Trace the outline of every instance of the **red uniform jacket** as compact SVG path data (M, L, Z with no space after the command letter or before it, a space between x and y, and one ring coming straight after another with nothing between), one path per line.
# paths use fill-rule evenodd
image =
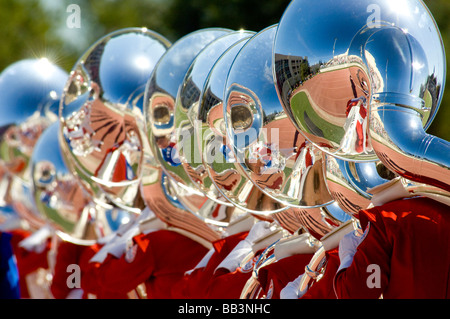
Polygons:
M340 264L339 256L338 252L338 248L336 248L325 252L326 263L324 272L322 278L318 281L313 283L313 284L305 293L300 299L337 299L333 287L333 281Z
M259 269L258 276L258 280L268 299L280 299L280 291L290 282L294 280L305 271L305 267L310 261L314 254L298 254L283 258L273 263Z
M381 295L385 298L419 299L432 298L450 298L450 207L427 198L418 197L394 201L384 205L360 212L360 219L362 228L369 227L367 235L359 245L351 266L339 272L336 276L334 284L336 293L338 298L377 298Z
M8 232L12 235L11 243L13 250L15 256L16 256L18 272L19 272L19 282L20 288L21 298L30 298L30 297L26 280L26 276L40 268L47 269L48 267L48 260L47 255L50 249L51 245L51 239L48 239L45 249L39 253L33 251L29 251L24 248L19 246L20 242L31 235L32 233L28 231L20 229L16 229Z
M190 299L207 299L206 292L211 280L214 278L214 272L217 267L228 255L241 240L245 239L249 232L242 232L216 241L213 244L214 252L205 267L197 268L189 274L184 275L181 281L173 288L172 298L177 299L187 298Z
M101 246L97 244L90 246L77 245L73 243L62 240L57 249L55 268L51 288L51 292L56 299L65 299L73 288L71 287L75 282L75 280L79 280L80 286L79 288L83 289L83 298L89 298L91 295L97 298L106 298L110 299L117 298L127 298L127 294L118 294L99 287L94 280L90 277L92 273L91 267L96 267L88 261L100 250ZM75 275L75 271L67 266L74 265L78 266L80 271L79 274L80 278L72 280L72 275ZM68 279L71 284L68 286Z
M252 268L244 270L242 268L238 267L235 271L231 272L226 269L222 268L218 269L214 274L210 280L206 294L206 298L211 299L239 299L241 295L243 289L245 285L251 276L254 264L254 262Z
M253 270L256 263L265 249L262 249L253 254L253 258L244 265L231 272L224 268L218 268L211 279L205 296L210 299L239 299L246 284L252 275Z
M171 292L173 288L183 277L185 272L195 267L202 258L209 251L204 246L193 240L185 236L174 231L166 230L158 230L145 235L143 234L138 235L133 238L134 245L132 249L119 258L106 258L104 262L96 267L94 276L100 286L107 290L125 294L131 291L144 282L148 299L166 299L171 298Z

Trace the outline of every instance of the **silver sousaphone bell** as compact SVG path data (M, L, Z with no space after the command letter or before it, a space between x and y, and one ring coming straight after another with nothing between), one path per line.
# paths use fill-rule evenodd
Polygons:
M177 151L177 142L175 138L175 107L177 95L186 73L198 54L209 44L218 38L233 31L228 29L214 28L208 28L193 32L177 40L160 59L148 81L145 92L144 107L146 134L150 148L144 155L144 170L142 174L141 193L145 202L158 218L165 222L168 226L188 234L193 234L202 240L207 245L220 238L219 233L205 223L204 218L208 216L215 211L217 205L210 201L198 188L190 186L183 181L191 182L183 170ZM183 175L184 179L178 176Z
M189 180L187 183L199 189L209 198L224 206L233 206L217 189L210 178L205 168L203 155L201 147L203 140L202 136L198 136L198 126L201 125L199 117L200 107L202 100L205 96L205 84L218 61L227 53L231 47L239 46L247 41L255 32L241 30L229 33L219 38L207 46L197 56L189 68L185 76L177 96L175 121L176 125L176 138L178 142L178 149L182 166Z
M79 179L74 176L64 161L60 145L59 132L60 122L55 122L43 132L36 145L31 158L32 193L33 203L44 221L48 222L62 239L80 245L91 245L116 231L120 225L126 223L132 218L131 213L117 208L112 205L107 209L94 203L89 193L83 188Z
M448 142L424 133L435 117L441 101L445 79L445 55L439 31L433 18L422 1L362 1L345 5L331 1L310 2L301 0L294 0L286 10L279 24L275 41L274 53L276 88L284 107L299 131L311 142L327 154L326 166L327 182L331 194L342 207L353 214L375 199L370 193L402 182L404 186L396 196L424 195L448 201L448 163ZM359 180L360 176L372 171L387 172L386 168L392 172L370 180ZM319 266L324 255L323 248L310 263L312 274L317 273L315 266ZM308 287L311 276L303 276L300 291ZM357 227L348 227L348 232Z
M9 205L31 229L38 229L45 223L40 217L31 203L31 180L29 163L35 144L44 130L57 119L57 108L68 74L58 66L46 58L26 59L15 62L2 71L0 75L0 163L2 176L0 183L0 206L7 208Z
M203 162L199 167L206 171L211 185L207 187L214 187L232 204L242 211L251 213L267 219L270 213L286 209L286 207L264 194L246 175L238 162L226 131L226 122L224 118L224 108L226 81L231 65L240 51L255 35L250 38L239 42L227 49L214 65L208 75L201 93L198 111L194 118L197 123L194 128Z
M367 0L345 6L331 1L310 2L301 0L295 0L287 8L280 22L275 41L274 57L277 91L290 117L305 137L325 152L339 158L355 161L373 160L379 158L388 169L413 181L430 185L449 191L448 166L448 142L425 133L438 110L442 97L446 71L445 54L440 33L430 12L421 0L407 1Z
M142 207L139 194L139 186L144 150L149 147L145 138L144 123L143 98L147 81L160 58L172 43L159 34L145 28L126 28L111 33L96 41L79 59L73 68L65 87L60 106L60 112L63 155L74 173L81 178L84 186L98 203L111 201L125 209L138 212Z

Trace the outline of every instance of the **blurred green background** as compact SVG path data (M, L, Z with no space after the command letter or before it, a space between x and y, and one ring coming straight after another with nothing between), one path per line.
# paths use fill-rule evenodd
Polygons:
M207 27L220 27L258 31L279 21L290 0L137 0L27 0L0 0L0 34L2 42L0 46L0 71L19 59L45 56L69 71L83 52L95 41L109 32L126 27L146 27L161 34L173 42L192 31ZM426 0L425 2L434 16L440 29L446 48L450 48L450 0ZM441 107L436 118L427 132L450 141L450 125L446 122L450 117L450 85L447 85ZM74 11L67 11L70 4L76 4L80 10L80 28L69 28L67 23Z

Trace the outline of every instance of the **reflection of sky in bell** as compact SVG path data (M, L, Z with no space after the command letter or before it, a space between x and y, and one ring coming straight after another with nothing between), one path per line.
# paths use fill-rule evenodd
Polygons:
M250 37L253 33L247 32L234 32L229 34L228 34L221 37L210 44L198 54L190 69L189 74L192 78L192 80L197 87L197 88L202 89L208 75L210 71L214 64L223 53L234 43L246 37Z
M234 82L249 89L255 93L259 99L266 115L283 111L282 106L279 101L273 81L272 73L272 55L273 41L275 34L276 28L273 26L262 31L250 39L241 50L232 65L227 80L226 86L228 89Z
M161 59L153 76L151 77L156 78L156 85L175 98L179 87L189 67L197 55L205 46L216 38L229 32L229 30L221 29L216 29L212 30L202 30L189 34L175 42Z
M33 151L31 159L33 165L39 162L44 161L50 161L55 166L55 170L57 174L68 174L69 172L65 163L62 156L58 138L59 134L59 120L50 125L42 134L38 140Z
M384 179L378 174L376 166L376 162L364 162L351 164L348 162L341 160L337 160L339 164L341 171L348 174L347 176L352 184L364 193L367 193L368 189L378 186L387 182L388 181ZM356 176L353 176L351 173L350 165L354 165Z
M61 95L68 76L66 72L52 64L38 60L32 59L18 61L10 66L2 72L0 79L0 110L2 115L0 117L0 126L22 122L38 110L41 111L52 98L51 94Z
M152 72L155 65L166 50L162 43L154 39L147 35L135 33L129 33L117 36L108 41L101 56L99 75L104 94L103 97L111 102L119 102L124 103L129 100L132 94L134 98L145 89L145 85ZM91 55L97 54L94 50Z
M333 203L326 206L327 211L335 218L341 222L343 222L343 223L351 219L351 216L342 210L336 202L333 202Z
M437 38L430 33L428 27L432 23L423 6L416 4L420 1L401 1L401 6L393 0L369 0L354 2L344 5L340 1L330 0L326 1L319 6L313 1L294 1L280 21L281 25L285 18L291 17L292 24L282 26L286 31L277 34L277 43L275 52L284 55L307 56L310 66L320 61L326 62L333 57L333 49L336 55L345 53L353 37L367 22L371 23L378 13L381 20L396 24L419 40L434 58L438 58L443 54L436 49Z
M248 39L244 39L239 41L226 51L215 64L210 72L208 76L207 84L213 94L219 99L223 100L224 96L225 83L228 72L231 65L237 54L242 47Z

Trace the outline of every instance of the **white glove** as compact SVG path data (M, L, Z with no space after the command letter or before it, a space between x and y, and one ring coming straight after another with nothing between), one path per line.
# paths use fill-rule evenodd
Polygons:
M108 254L115 256L116 258L120 258L123 254L125 252L126 248L127 241L131 240L135 236L139 234L139 230L138 225L134 225L134 226L130 228L124 233L121 236L117 235L114 237L105 245L91 258L89 262L94 262L103 263Z
M215 250L214 248L211 248L208 252L197 265L193 268L185 272L185 275L189 275L194 271L197 269L206 267L209 261L213 254L214 254Z
M338 273L342 269L347 268L351 265L354 256L357 250L357 248L361 241L363 240L364 236L357 236L356 231L352 231L344 236L341 240L339 244L339 251L340 265L338 269Z
M137 235L141 232L140 226L140 222L154 217L154 213L150 209L146 207L136 219L120 226L116 233L113 234L113 236L108 238L109 239L101 249L91 258L90 262L96 262L103 263L108 254L115 256L116 258L120 258L125 252L128 241L132 240L133 237Z
M280 292L280 299L298 299L302 297L306 291L307 290L301 291L299 290L300 282L304 274L298 276L295 280L288 283Z
M254 241L271 232L270 226L269 222L261 221L254 224L250 230L246 238L238 243L235 247L219 265L216 270L220 268L224 268L232 272L236 270L239 266L244 257L246 257L252 250L252 246Z
M53 235L53 231L52 227L48 225L44 225L44 226L40 228L40 229L21 241L18 245L28 251L38 253L42 253L45 249L47 244L47 240Z
M270 223L269 223L265 221L261 221L256 223L255 223L250 230L245 240L251 243L251 244L258 239L270 233L271 231L270 227Z

